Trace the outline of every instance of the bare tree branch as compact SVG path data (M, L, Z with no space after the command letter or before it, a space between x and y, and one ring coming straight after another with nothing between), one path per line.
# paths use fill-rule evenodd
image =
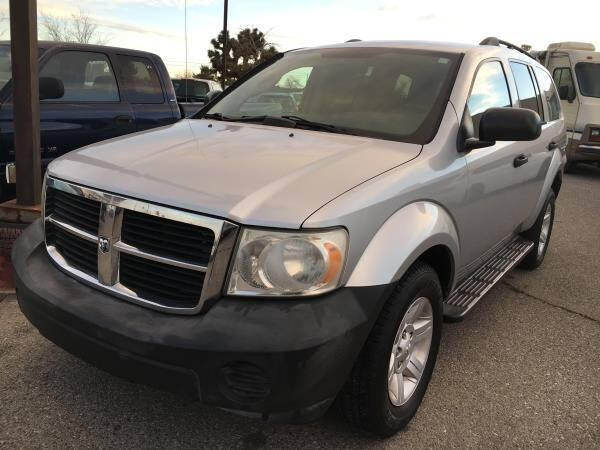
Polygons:
M102 45L108 43L108 36L101 34L98 30L98 26L84 10L80 9L77 13L72 14L70 18L61 17L50 14L42 14L41 19L42 25L49 39L54 41L73 42L88 44L92 43Z

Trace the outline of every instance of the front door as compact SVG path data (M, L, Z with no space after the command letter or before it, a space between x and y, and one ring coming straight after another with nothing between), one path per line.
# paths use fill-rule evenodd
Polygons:
M498 142L494 146L473 150L465 156L469 175L469 188L465 204L466 212L460 219L462 232L464 239L462 258L463 266L469 267L477 262L479 258L487 253L512 235L517 225L518 217L516 205L521 185L521 177L513 162L519 155L519 150L512 142ZM488 60L480 66L475 77L467 105L474 125L475 137L479 138L479 123L485 110L494 107L512 107L504 66L500 60Z
M576 130L577 117L579 112L580 103L574 79L574 75L570 60L567 55L557 55L550 58L550 72L561 96L561 104L564 115L566 127L570 138L581 139L581 134L583 130Z

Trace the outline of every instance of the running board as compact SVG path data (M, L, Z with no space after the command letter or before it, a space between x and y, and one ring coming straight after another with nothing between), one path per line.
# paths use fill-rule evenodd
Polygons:
M494 285L503 278L503 276L515 266L527 255L534 245L533 242L526 240L521 237L517 237L504 247L490 259L472 275L460 284L450 295L444 302L444 315L447 319L454 320L462 319Z

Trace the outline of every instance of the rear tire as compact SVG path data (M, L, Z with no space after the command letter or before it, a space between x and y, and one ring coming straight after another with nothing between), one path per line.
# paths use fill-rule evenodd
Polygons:
M535 269L541 265L545 257L549 244L554 222L555 212L555 193L551 190L535 223L530 229L522 234L525 238L535 243L529 254L523 260L520 264L520 267L529 270Z
M343 413L349 422L359 428L383 437L389 437L406 426L415 414L425 393L435 365L440 342L443 317L442 306L443 295L438 275L428 264L416 262L398 283L383 308L371 332L339 397L339 402Z

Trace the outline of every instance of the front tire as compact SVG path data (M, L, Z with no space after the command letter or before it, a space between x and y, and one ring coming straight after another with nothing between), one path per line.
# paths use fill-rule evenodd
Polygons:
M541 265L545 257L553 228L555 213L555 193L551 190L535 223L530 229L522 234L525 238L535 243L533 248L520 264L520 267L529 270L535 269Z
M409 270L396 286L383 308L339 397L340 405L346 418L355 426L383 437L391 436L406 426L415 414L425 393L435 365L441 337L443 295L439 279L435 271L425 263L417 262Z

